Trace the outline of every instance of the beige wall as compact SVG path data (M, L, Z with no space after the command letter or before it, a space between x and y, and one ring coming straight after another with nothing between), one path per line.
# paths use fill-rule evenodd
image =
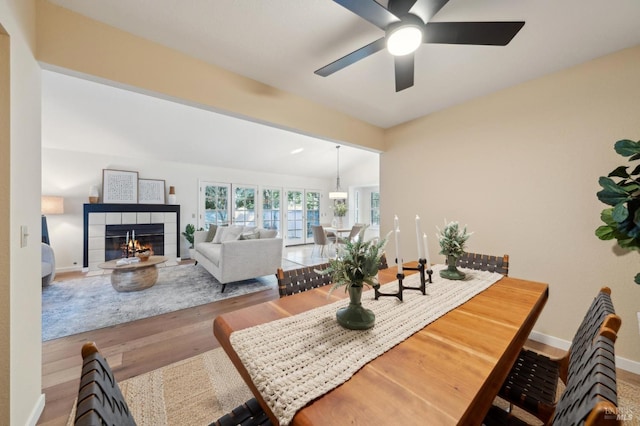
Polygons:
M104 79L120 84L214 110L271 124L278 127L328 139L342 141L379 150L383 144L383 133L381 129L305 99L262 84L185 55L173 50L129 34L54 5L45 0L38 0L38 15L37 52L38 60L45 64Z
M435 236L435 226L443 224L444 218L467 223L474 233L469 242L469 251L510 255L510 275L550 283L550 298L535 329L541 333L570 341L596 291L603 285L611 286L614 304L623 321L616 354L640 362L640 342L636 312L640 310L640 288L632 279L640 270L638 253L618 253L613 242L599 241L593 233L600 224L599 213L605 206L596 199L598 177L607 174L624 161L613 150L614 141L625 138L640 139L640 47L636 47L466 103L388 130L386 136L387 150L381 155L381 196L383 229L391 229L393 214L399 214L401 227L411 230L416 213L422 217L422 227L428 231L430 252L436 260L443 261ZM407 236L402 242L402 252L417 255L415 240Z
M42 408L44 400L41 391L41 279L39 271L40 259L40 129L40 69L34 57L35 27L35 2L31 0L0 0L0 23L9 36L9 93L3 87L2 96L9 94L10 114L5 108L0 108L0 123L10 128L9 139L0 138L0 158L10 166L3 167L0 179L1 196L0 209L0 271L0 307L10 305L10 309L0 309L0 327L3 331L0 355L0 424L21 425L29 424L37 419ZM20 226L27 226L30 235L27 247L20 247ZM5 334L8 325L9 337Z

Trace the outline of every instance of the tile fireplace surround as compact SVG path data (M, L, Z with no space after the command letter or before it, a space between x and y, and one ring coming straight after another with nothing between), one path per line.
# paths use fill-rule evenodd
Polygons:
M105 261L105 231L107 225L148 224L164 224L164 256L171 260L180 258L180 205L146 204L84 204L84 237L83 270L94 271L99 270L97 265Z

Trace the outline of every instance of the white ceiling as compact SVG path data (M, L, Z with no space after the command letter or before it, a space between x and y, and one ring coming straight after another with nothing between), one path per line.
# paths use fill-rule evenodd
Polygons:
M395 93L393 59L383 50L326 78L315 75L313 71L382 36L382 31L330 0L49 0L58 5L277 88L308 98L383 128L403 122L640 43L640 0L450 0L432 21L525 20L525 26L507 47L443 45L422 45L416 54L414 87ZM287 164L286 174L323 178L335 177L335 144L176 103L43 70L43 147L105 153L121 152L131 156L278 173L283 173L282 164ZM345 146L340 149L340 170L369 161L377 161L377 154ZM295 148L305 148L301 154L291 155Z
M227 116L174 102L50 71L42 70L42 146L48 148L138 158L142 158L271 173L335 180L337 163L336 144L319 139ZM379 154L342 145L340 149L340 165L341 175L348 168L357 165L370 164L377 169ZM291 152L301 148L302 152L295 154Z
M415 86L396 94L394 87L393 60L386 51L381 51L326 78L313 74L315 70L383 36L383 31L330 0L49 0L54 3L110 25L178 50L247 77L318 102L378 126L386 128L477 97L625 48L640 44L640 0L450 0L431 21L474 21L523 20L525 25L507 47L444 45L422 45L415 56Z

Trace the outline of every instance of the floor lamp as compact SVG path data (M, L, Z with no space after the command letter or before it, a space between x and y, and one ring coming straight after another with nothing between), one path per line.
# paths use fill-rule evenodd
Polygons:
M42 242L50 245L48 229L46 215L59 214L64 214L64 204L63 197L53 196L42 196L41 199L42 227Z

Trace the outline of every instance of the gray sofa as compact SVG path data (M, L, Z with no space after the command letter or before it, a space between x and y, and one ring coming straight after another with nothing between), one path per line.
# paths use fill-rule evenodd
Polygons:
M42 286L48 285L52 282L55 277L55 255L52 248L46 243L41 243L41 264Z
M282 264L283 238L276 238L276 231L267 230L251 227L230 226L230 227L218 227L215 233L207 231L196 231L194 235L194 259L218 280L223 286L221 292L224 292L227 283L274 274Z

